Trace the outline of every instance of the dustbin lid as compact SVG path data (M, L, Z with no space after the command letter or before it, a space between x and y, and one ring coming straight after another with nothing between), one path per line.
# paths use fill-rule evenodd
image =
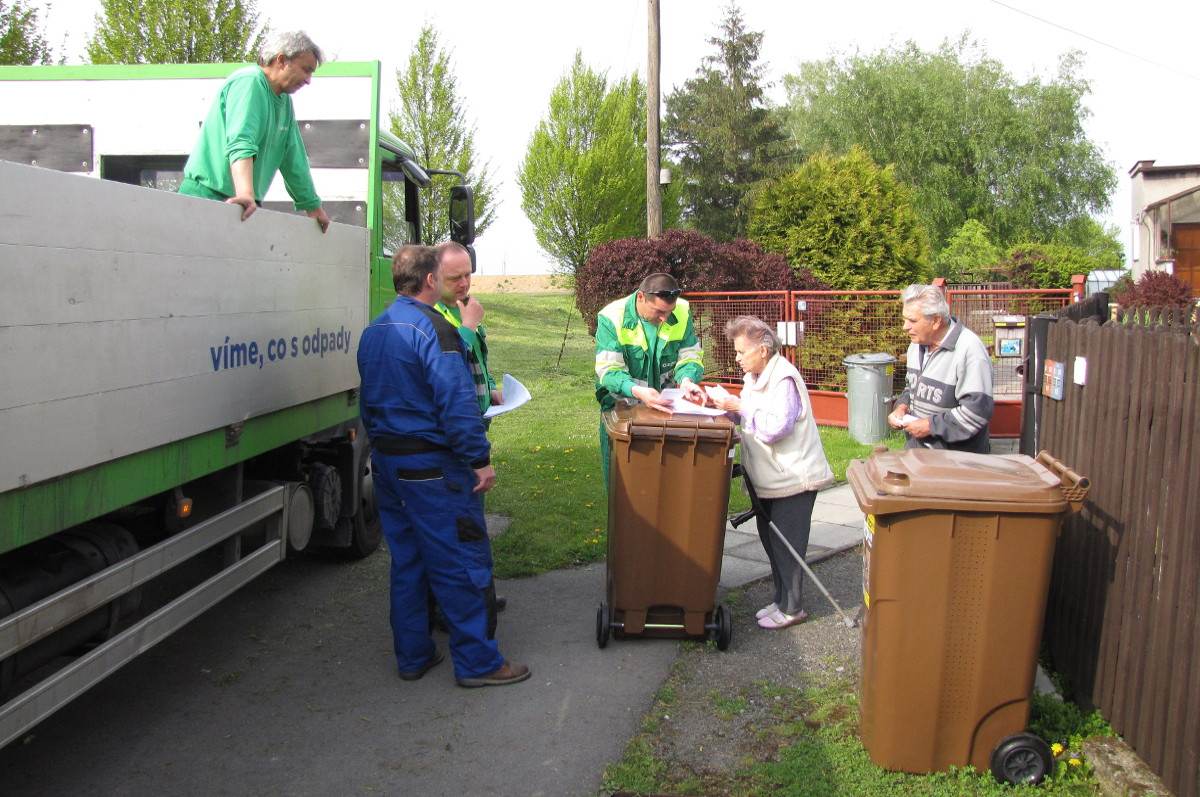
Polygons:
M621 400L611 409L603 413L602 418L610 439L624 441L632 439L712 440L725 441L731 445L738 440L735 425L726 417L683 414L671 415L655 410L638 402Z
M873 514L885 514L923 509L942 509L964 511L1002 511L1048 513L1066 512L1068 508L1059 477L1030 457L1022 455L989 455L922 448L874 453L867 461L852 462L849 477L857 498L864 511Z
M893 355L885 353L858 353L846 357L843 361L843 365L854 366L876 366L893 364L897 361Z

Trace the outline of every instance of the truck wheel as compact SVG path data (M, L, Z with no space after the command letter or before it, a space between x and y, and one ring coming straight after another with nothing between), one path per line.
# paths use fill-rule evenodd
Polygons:
M1037 785L1050 772L1053 765L1053 757L1049 745L1038 736L1028 733L1019 733L1004 738L993 752L990 759L990 770L998 780L1015 785L1026 784Z
M360 492L360 504L358 510L348 521L351 525L350 545L345 550L347 557L354 559L362 559L374 553L379 547L382 537L382 523L374 493L373 479L368 469L362 481Z

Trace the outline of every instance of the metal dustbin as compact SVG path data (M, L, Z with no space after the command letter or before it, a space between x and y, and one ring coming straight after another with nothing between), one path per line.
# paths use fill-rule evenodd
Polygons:
M723 651L732 638L732 617L728 606L714 604L720 575L736 430L727 418L696 415L668 415L641 405L623 401L602 415L610 443L610 470L605 601L598 608L596 622L597 645L605 648L610 635L712 637Z
M922 773L969 765L1009 782L1039 782L1053 765L1048 744L1026 732L1056 538L1064 515L1079 510L1089 483L1043 451L1035 460L1023 455L995 456L929 449L877 450L867 461L853 460L846 474L864 515L864 605L860 713L860 734L873 762L886 769Z
M848 356L843 361L847 371L848 430L852 438L863 444L870 444L881 440L890 432L886 420L888 404L892 396L892 379L896 358L887 353L861 353Z

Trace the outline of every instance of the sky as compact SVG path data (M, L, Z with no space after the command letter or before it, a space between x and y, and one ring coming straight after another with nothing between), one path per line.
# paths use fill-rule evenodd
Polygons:
M1141 7L1101 0L938 0L819 2L807 0L743 0L739 3L748 29L764 33L762 54L774 103L785 101L781 77L798 71L801 62L857 52L867 53L911 40L928 50L966 33L1019 79L1054 76L1060 54L1073 49L1084 53L1083 75L1090 83L1088 131L1120 178L1103 222L1118 226L1128 254L1131 210L1128 171L1138 159L1155 159L1158 165L1200 163L1200 61L1196 57L1195 31L1200 29L1200 1L1167 0ZM395 103L394 81L386 80L406 59L423 24L432 24L452 54L459 94L476 126L477 155L490 162L500 186L497 220L476 243L481 275L545 273L554 266L538 246L522 209L516 175L532 132L546 112L550 91L567 70L578 48L587 63L615 79L636 71L646 75L647 0L561 1L433 0L258 0L258 12L277 30L304 28L332 59L381 61L389 93L384 105ZM661 83L664 95L690 78L712 48L706 40L717 34L728 0L661 0ZM44 17L51 45L71 63L80 63L100 0L55 0Z

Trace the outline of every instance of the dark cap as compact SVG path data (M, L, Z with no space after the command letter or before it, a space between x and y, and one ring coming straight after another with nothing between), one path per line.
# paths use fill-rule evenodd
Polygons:
M677 282L673 276L667 273L660 272L653 273L644 278L639 287L640 292L651 294L656 294L660 292L671 292L677 295L681 290Z

